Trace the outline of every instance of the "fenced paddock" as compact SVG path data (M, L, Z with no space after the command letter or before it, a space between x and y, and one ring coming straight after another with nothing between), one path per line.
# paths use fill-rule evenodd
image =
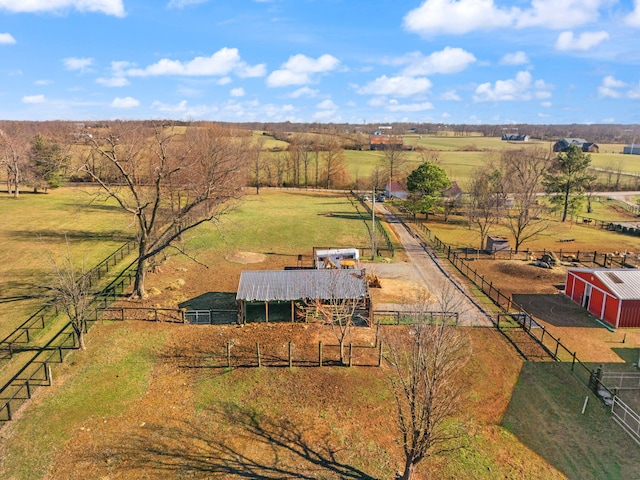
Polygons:
M607 385L608 388L612 390L633 390L640 391L640 373L624 372L604 372L602 375L602 382Z
M194 324L233 324L238 322L238 313L237 309L210 309L208 310L188 310L184 312L185 323Z
M616 420L623 428L636 442L640 443L640 416L630 408L618 397L614 396L612 401L611 410L612 414Z
M214 345L205 353L187 358L181 357L179 361L180 366L184 368L219 368L223 369L273 367L322 367L342 365L340 358L340 345L320 341L316 344L297 345L290 341L279 344L267 343L247 343L240 341L228 341L223 344ZM372 345L358 345L351 343L345 343L344 348L345 365L349 367L380 367L382 355L382 344L378 342Z

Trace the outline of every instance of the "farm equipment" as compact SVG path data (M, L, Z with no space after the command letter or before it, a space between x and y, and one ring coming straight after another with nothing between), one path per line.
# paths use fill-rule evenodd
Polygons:
M550 269L554 267L560 263L556 255L552 251L544 254L540 257L536 259L536 266Z
M360 279L364 279L367 283L370 288L382 288L382 286L379 278L377 275L373 274L364 273L364 270L362 274L354 273L351 274L354 276Z

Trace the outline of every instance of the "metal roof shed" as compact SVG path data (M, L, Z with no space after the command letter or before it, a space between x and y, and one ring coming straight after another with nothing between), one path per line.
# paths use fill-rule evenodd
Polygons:
M319 269L307 269L303 270L243 271L240 278L236 300L239 306L239 321L244 324L247 320L247 303L264 303L264 320L269 322L269 303L290 303L291 313L290 321L295 321L297 304L304 301L317 300L327 302L339 300L351 300L361 302L366 305L367 312L370 308L370 303L367 282L363 270Z
M636 269L568 269L565 285L565 294L577 303L584 307L591 313L615 328L621 328L640 327L640 270Z

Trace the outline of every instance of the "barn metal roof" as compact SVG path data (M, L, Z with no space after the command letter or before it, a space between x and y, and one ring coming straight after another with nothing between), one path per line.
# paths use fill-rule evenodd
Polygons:
M578 271L588 272L592 274L606 286L614 295L623 300L640 300L640 269L583 269Z
M302 299L321 299L326 300L352 298L364 298L367 293L367 284L363 278L363 270L308 269L304 270L250 271L242 271L235 300L254 301L286 301Z

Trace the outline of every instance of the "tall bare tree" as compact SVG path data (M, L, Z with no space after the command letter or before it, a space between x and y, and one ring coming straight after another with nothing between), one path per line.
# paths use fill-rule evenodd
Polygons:
M66 252L59 258L50 257L51 270L53 275L53 283L45 288L54 292L53 303L65 312L76 335L81 349L85 350L84 334L87 329L87 323L90 304L92 299L90 279L85 269L84 264L79 268L75 266L69 246L67 241Z
M260 195L259 194L260 187L263 180L264 172L264 157L263 150L265 142L264 138L260 138L252 145L251 150L252 166L253 180L255 183L256 195Z
M19 199L20 192L20 188L28 161L28 153L30 148L29 137L22 125L18 123L7 125L0 131L0 164L6 168L7 176L7 185L8 193Z
M183 234L222 215L230 207L230 201L239 197L245 181L242 172L246 172L249 144L246 138L235 137L228 131L218 126L208 124L189 127L184 134L172 126L132 124L128 122L115 122L104 136L90 138L90 152L83 169L93 182L97 182L108 196L113 198L124 211L132 215L137 229L138 254L133 297L144 297L146 273L149 261L169 247L174 247ZM96 164L104 164L105 168L96 168Z
M389 183L396 181L399 173L408 162L408 154L403 145L395 143L390 143L384 148L383 153L384 155L383 160L387 168L389 180Z
M469 222L477 228L480 235L479 249L482 250L485 246L486 239L492 227L496 225L500 220L505 204L505 196L502 187L502 173L489 162L484 167L475 171L469 184L468 189L469 198L468 202L467 211Z
M506 223L514 238L514 248L517 253L521 245L528 240L532 239L539 235L548 227L548 223L542 216L545 207L539 201L539 195L544 189L542 183L545 174L551 165L550 156L543 150L539 149L533 150L522 149L504 151L501 157L502 176L504 183L504 190L512 202L506 210Z
M459 374L466 362L470 352L468 337L461 328L441 320L435 321L427 312L416 314L410 330L386 336L387 354L386 358L390 367L390 378L397 407L397 421L401 434L404 453L404 468L399 478L403 480L411 480L419 463L426 458L460 448L460 440L464 435L463 429L453 421L459 413L465 396L465 386Z

